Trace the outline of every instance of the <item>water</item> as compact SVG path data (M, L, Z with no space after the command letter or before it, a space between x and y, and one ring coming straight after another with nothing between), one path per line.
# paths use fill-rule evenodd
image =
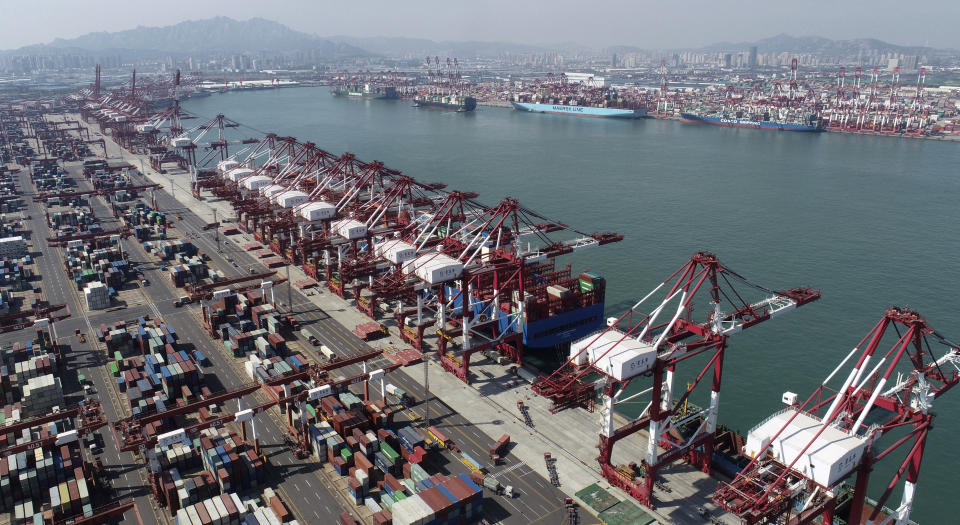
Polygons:
M367 101L333 98L322 87L224 94L187 102L186 109L207 117L220 113L252 127L312 141L331 153L352 152L365 161L377 160L423 181L445 181L450 189L477 191L488 205L508 194L541 214L563 221L583 231L616 231L626 234L626 241L568 257L577 271L586 267L608 278L608 315L620 313L685 262L694 251L709 250L750 280L775 289L808 284L823 290L823 300L732 338L725 365L721 421L744 431L780 407L780 394L789 388L805 399L892 304L914 307L954 341L960 337L954 300L960 293L955 263L960 251L960 230L955 225L960 144L833 134L796 134L701 126L669 121L618 121L523 113L499 108L481 108L469 114L411 108L407 101ZM960 394L957 390L936 401L936 430L929 435L913 518L926 525L954 522L946 502L960 476L952 467L960 463L960 455L951 444L960 427ZM874 469L872 494L879 495L897 466L888 461ZM908 450L891 455L898 465Z

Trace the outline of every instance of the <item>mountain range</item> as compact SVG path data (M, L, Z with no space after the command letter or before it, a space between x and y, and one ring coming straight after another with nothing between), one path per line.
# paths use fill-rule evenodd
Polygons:
M617 46L599 50L573 43L538 45L504 42L462 41L437 41L416 38L386 37L319 36L294 30L283 24L261 18L239 21L224 16L209 19L183 22L165 27L143 27L115 32L97 32L70 39L56 39L49 43L29 46L3 52L7 54L106 54L134 57L166 56L171 54L198 56L216 54L261 53L284 54L307 51L320 58L335 59L378 55L419 60L426 56L474 58L499 56L503 54L542 53L558 51L564 53L584 52L617 53L646 51L635 46ZM938 50L920 46L903 46L872 39L835 40L813 36L797 37L782 34L752 42L721 42L693 50L704 52L743 52L755 45L760 53L802 53L847 57L871 53L936 54Z
M239 21L226 17L216 17L210 19L182 22L174 25L161 27L138 27L134 29L115 32L97 32L70 39L56 39L49 43L24 47L11 51L20 54L56 54L65 52L80 53L105 53L142 56L175 54L196 55L219 53L253 53L264 52L280 54L301 51L313 51L323 57L334 58L370 55L366 51L341 42L334 42L307 33L296 31L280 23L260 18Z
M703 50L720 52L741 51L748 50L751 46L756 46L759 53L779 53L786 52L802 54L814 54L824 56L855 56L860 52L866 53L872 51L879 53L901 53L907 55L920 55L927 54L937 51L931 47L896 45L876 39L865 39L833 40L816 36L809 36L797 37L786 34L780 34L753 42L743 42L737 43L723 42L706 46Z

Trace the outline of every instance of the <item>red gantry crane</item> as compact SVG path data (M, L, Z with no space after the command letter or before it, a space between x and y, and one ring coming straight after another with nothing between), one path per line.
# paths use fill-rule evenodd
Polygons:
M960 346L941 335L915 310L889 307L880 320L801 405L795 393L787 392L782 396L786 407L750 430L744 452L754 459L729 483L721 484L712 499L747 524L769 523L833 523L843 480L856 475L855 487L846 512L846 523L897 524L909 524L924 450L936 414L930 411L935 401L960 381ZM872 510L865 502L871 473L883 459L901 447L908 451ZM888 517L883 514L883 507L900 481L904 479L901 501ZM835 379L843 382L837 390L828 385Z
M599 462L605 478L648 506L654 506L652 495L659 469L669 462L684 457L705 471L709 472L718 415L723 362L728 336L818 299L821 292L804 287L777 292L752 283L722 263L712 253L700 252L618 319L610 318L607 329L571 344L569 361L550 376L542 376L534 382L533 391L553 401L553 412L575 406L592 407L595 392L601 391L603 399ZM643 429L649 430L648 448L640 466L616 467L610 463L615 443ZM614 427L614 406L650 393L650 403L639 417L619 428ZM685 390L677 390L673 383L677 366L698 356L707 361ZM696 388L705 382L711 383L707 408L690 407L690 398ZM624 392L642 376L652 376L652 385L643 391L624 397ZM694 317L694 300L703 294L711 306L698 321ZM660 295L663 300L648 313L639 309L645 302Z

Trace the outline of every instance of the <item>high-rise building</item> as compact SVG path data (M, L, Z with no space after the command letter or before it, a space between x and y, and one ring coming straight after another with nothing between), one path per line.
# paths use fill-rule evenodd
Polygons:
M732 64L732 54L728 53L727 53L723 55L723 67L728 68L730 68Z
M757 67L758 63L758 50L757 46L751 46L749 49L748 64L747 64L749 68L753 68Z
M913 55L906 55L902 57L901 64L901 69L908 71L914 71L918 69L919 61L919 56Z
M615 68L619 67L618 57L616 53L615 52L612 56L611 63L611 68Z

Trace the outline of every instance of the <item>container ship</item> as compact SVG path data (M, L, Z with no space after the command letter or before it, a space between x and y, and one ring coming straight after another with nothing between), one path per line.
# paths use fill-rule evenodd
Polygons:
M391 86L384 86L368 83L362 84L339 84L332 86L330 93L335 96L344 96L353 98L376 99L393 99L398 98L396 88Z
M438 94L417 94L414 99L413 107L429 107L454 110L458 112L467 112L472 111L476 108L477 102L474 97L457 94L442 95Z
M588 117L611 118L624 118L631 119L642 118L646 116L646 109L629 109L573 105L512 102L513 107L518 110L537 113L547 113Z
M568 346L573 341L580 339L601 328L604 322L605 290L605 278L591 272L584 272L573 278L570 266L557 271L552 261L531 268L525 280L523 304L525 314L522 320L522 328L515 325L507 315L503 315L495 328L501 335L522 330L524 347L536 352ZM474 299L474 317L482 322L493 316L491 304ZM462 310L462 295L456 286L445 286L447 297L454 297L453 312L458 313ZM518 310L521 302L518 291L514 291L511 306L513 310Z
M775 108L767 108L751 112L741 110L731 111L701 111L681 112L681 116L685 121L718 126L800 132L814 132L825 131L816 115L809 113L803 113Z

